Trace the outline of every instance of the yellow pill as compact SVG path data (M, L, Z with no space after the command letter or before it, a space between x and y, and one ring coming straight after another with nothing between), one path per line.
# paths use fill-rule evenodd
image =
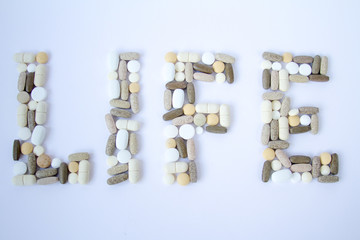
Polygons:
M291 62L293 57L291 53L286 52L286 53L283 54L283 62L287 63Z
M140 91L140 87L139 83L135 82L134 82L130 84L129 87L129 91L132 93L138 93Z
M190 178L188 174L184 173L180 173L177 177L177 181L179 185L185 186L189 184L190 180Z
M68 168L71 173L75 173L78 172L79 168L79 166L78 162L72 161L74 162L70 162L68 166Z
M192 104L185 104L183 108L184 114L190 116L194 114L195 112L195 106Z
M270 148L266 148L263 153L263 158L266 160L273 160L275 157L275 152L274 150Z
M225 67L224 63L220 61L215 61L213 64L213 68L216 73L222 73L224 71Z
M48 55L44 52L39 52L36 56L36 61L41 64L44 64L48 62Z
M33 146L30 142L26 142L22 144L21 147L21 152L23 155L27 155L33 152Z
M293 127L298 126L300 123L300 117L297 115L293 116L289 116L288 119L289 125Z
M175 63L177 60L177 55L173 52L169 52L168 53L167 52L165 56L165 60L166 62Z
M176 143L175 139L171 138L167 139L166 143L166 147L169 148L175 148L176 147Z
M219 123L219 119L218 115L214 114L209 114L207 117L207 124L211 126L214 126L218 124Z
M331 155L329 153L325 152L323 153L321 153L320 158L321 163L322 165L326 165L330 163L331 161Z

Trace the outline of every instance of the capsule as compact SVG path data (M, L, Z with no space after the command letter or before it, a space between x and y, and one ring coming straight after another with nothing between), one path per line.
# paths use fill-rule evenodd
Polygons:
M264 124L265 123L270 123L272 119L272 105L270 101L268 100L263 100L262 104L261 105L261 118Z
M90 172L90 164L88 160L81 160L79 164L78 177L78 182L81 184L87 184L89 182Z
M12 181L13 185L18 186L25 186L34 185L36 183L36 179L35 175L17 175L12 178Z
M227 129L230 125L231 120L230 119L230 106L225 104L223 104L221 105L220 106L219 114L220 118L220 125L224 127L227 127Z
M39 64L36 68L34 78L34 85L37 87L41 87L45 85L46 81L47 74L47 70L46 65L42 64Z
M128 131L124 129L120 129L117 134L116 139L116 145L117 149L121 150L125 150L127 148L129 139L129 135Z
M133 120L120 119L116 121L116 127L119 129L124 129L130 131L138 131L140 128L140 123L138 121L134 120Z
M185 162L170 162L165 165L165 172L168 173L182 173L187 171L188 169L188 164Z
M43 101L39 101L36 108L35 118L35 122L40 125L45 123L47 119L47 103Z
M215 114L219 112L220 108L220 106L219 104L207 103L199 103L201 104L197 104L195 108L197 113L211 113Z
M129 176L129 182L132 183L136 183L140 180L141 174L141 164L139 160L135 159L130 159L128 164L129 170L128 172Z
M287 71L288 70L282 69L279 72L279 90L282 91L286 91L288 90L290 86L289 81L289 75Z
M289 137L289 129L288 118L286 117L280 117L279 122L278 120L279 124L279 139L282 140L287 140Z
M21 104L18 106L17 113L17 123L19 127L26 127L27 125L27 116L28 106L25 104Z

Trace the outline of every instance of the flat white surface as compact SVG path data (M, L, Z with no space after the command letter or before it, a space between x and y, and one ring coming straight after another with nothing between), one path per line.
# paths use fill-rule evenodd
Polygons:
M0 239L149 239L359 239L358 223L359 207L358 110L360 84L357 72L359 49L359 1L201 1L1 1L0 8L2 91L0 95L1 123L1 151L2 155L0 181ZM317 182L279 185L261 182L262 157L260 107L262 90L261 77L262 51L289 52L296 54L328 55L330 83L291 84L288 94L292 100L292 108L311 104L320 108L320 130L318 135L305 134L290 137L290 153L314 156L324 151L337 152L340 157L340 183L325 185ZM162 184L165 144L162 116L164 112L162 99L164 87L161 71L165 52L188 50L202 53L206 51L230 53L236 57L234 85L196 82L197 102L229 103L233 112L232 124L227 135L204 134L196 137L196 145L198 154L199 182L186 187L166 186ZM51 156L65 159L69 153L88 150L91 154L91 182L86 186L68 184L64 186L57 184L49 186L12 187L12 141L17 136L16 116L17 72L12 57L15 52L24 51L38 52L42 50L49 52L49 79L47 84L49 108L45 149ZM135 118L142 121L141 138L141 152L137 155L143 164L143 179L133 186L127 182L116 186L107 186L105 146L108 134L103 117L108 111L106 54L113 49L121 51L137 51L141 53L141 112Z

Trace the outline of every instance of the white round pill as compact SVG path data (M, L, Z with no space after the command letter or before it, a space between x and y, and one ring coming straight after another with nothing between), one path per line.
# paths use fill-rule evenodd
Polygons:
M311 66L308 64L301 64L299 68L299 73L304 76L309 76L311 74L312 70Z
M226 79L226 77L224 73L217 73L215 77L216 82L219 83L224 83Z
M170 185L174 183L175 182L175 178L174 174L169 173L165 173L164 178L163 176L163 180L164 184Z
M165 161L168 162L173 162L178 160L179 158L179 153L177 149L173 148L168 148L167 150L166 148L165 155Z
M16 162L13 167L13 174L16 175L22 175L26 173L27 169L27 165L23 162L19 162L21 161L17 162Z
M288 116L295 116L299 114L299 110L297 108L295 109L291 109L288 114L290 115Z
M290 62L286 64L286 69L289 73L290 74L297 74L299 70L299 67L297 63L293 62Z
M281 106L281 102L277 100L273 100L275 101L272 101L272 109L276 111L280 110Z
M177 62L175 65L175 69L177 72L181 72L185 70L185 64L182 62Z
M203 128L199 126L200 127L196 127L196 134L200 135L203 134L204 130Z
M21 63L17 65L17 70L19 73L24 72L27 70L27 65L25 63Z
M71 184L76 184L78 180L78 175L75 173L70 173L68 176L68 182Z
M281 169L282 167L282 165L280 161L278 160L273 160L271 163L271 167L273 171L277 171Z
M109 156L106 161L107 165L110 167L112 167L118 164L118 162L117 157L113 156Z
M292 183L297 183L301 181L301 177L300 173L296 172L295 171L292 175L291 180Z
M300 118L300 124L304 126L306 126L310 125L311 121L311 119L309 115L302 115Z
M206 53L203 53L202 57L202 61L204 64L211 65L214 63L215 59L215 57L213 53L209 52L204 52Z
M322 165L320 169L320 172L322 176L326 176L330 174L330 167L327 165Z
M129 72L131 73L138 72L140 69L140 62L136 60L132 60L128 62L127 67Z
M31 96L33 100L38 102L41 101L45 100L47 96L47 90L45 88L41 87L36 87L32 90L31 95Z
M120 150L117 155L117 158L120 163L128 163L131 158L131 153L127 150Z
M280 112L278 111L272 111L272 119L274 120L278 120L280 117Z
M36 145L33 150L33 153L37 156L39 156L43 154L44 152L45 154L45 149L44 147L40 145Z
M19 128L18 133L18 137L22 140L26 141L26 140L30 139L31 135L31 133L30 129L26 127L21 127L23 128Z
M175 80L179 82L183 82L185 80L185 76L184 72L177 72L175 75Z
M194 137L195 133L195 130L193 126L189 124L185 124L181 126L179 130L179 134L183 139L188 140Z
M128 79L129 77L129 81L132 82L138 82L140 79L140 75L137 73L130 73Z
M162 70L162 75L165 82L169 82L173 80L174 80L175 76L175 65L172 63L165 63Z
M117 80L118 78L118 73L114 71L113 72L109 72L108 75L108 79L111 80Z
M311 182L312 180L312 174L309 172L304 172L302 175L302 182L307 183Z
M261 68L264 69L271 69L272 68L272 64L271 61L267 60L264 60L261 64Z
M31 72L35 72L36 68L36 65L34 64L29 64L27 67L27 71L31 73Z
M273 62L272 65L272 70L276 71L280 71L282 68L282 67L281 63L277 62Z
M32 100L28 103L28 106L29 110L36 110L37 105L38 103L36 101Z
M165 127L164 130L164 136L167 138L175 138L178 134L178 128L176 126L172 125L169 125Z
M51 163L51 167L54 168L59 168L62 162L61 159L57 158L53 158L55 159L52 159Z

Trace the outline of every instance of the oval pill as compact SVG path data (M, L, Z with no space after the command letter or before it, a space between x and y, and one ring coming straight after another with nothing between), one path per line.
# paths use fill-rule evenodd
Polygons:
M172 63L166 63L163 67L162 71L162 75L165 82L169 82L173 80L174 80L175 76L175 65Z
M174 108L181 108L183 107L185 95L184 90L180 89L175 89L173 93L172 104Z
M120 84L118 80L109 80L108 85L108 95L110 99L118 99L120 96Z
M90 174L90 164L88 160L81 160L79 163L78 180L79 183L82 184L87 184L89 182Z
M21 161L17 162L16 162L13 167L13 174L16 175L22 175L26 173L27 169L27 165L23 162L19 162Z
M46 128L40 125L37 125L34 129L32 134L31 141L34 145L42 145L43 141L44 142L46 134Z
M120 129L117 134L116 137L116 145L117 149L122 150L126 149L128 145L129 135L128 131L124 129Z
M270 123L272 119L272 105L270 101L268 100L263 100L262 104L261 105L261 118L264 124L265 123Z
M287 91L289 88L290 87L289 82L289 78L287 70L283 69L282 68L279 72L279 90L282 91Z
M278 123L279 121L279 139L282 140L287 140L289 137L289 128L288 119L285 117L280 117Z
M272 182L277 183L283 183L287 182L291 179L292 175L292 172L288 169L284 169L272 173L271 178Z
M108 69L114 71L116 71L118 67L119 63L119 56L117 52L113 51L114 52L110 52L107 57Z

